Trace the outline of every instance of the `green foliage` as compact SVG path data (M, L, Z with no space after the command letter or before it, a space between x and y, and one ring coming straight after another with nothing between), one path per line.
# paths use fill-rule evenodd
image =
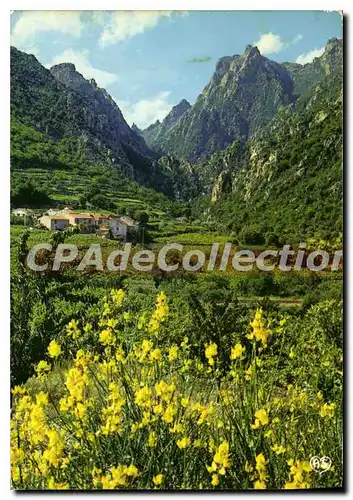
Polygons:
M221 222L224 229L237 233L241 242L259 244L262 237L269 244L278 244L299 242L303 237L314 237L318 239L335 239L342 230L342 74L336 73L328 77L322 84L318 85L310 97L300 99L292 108L283 108L263 131L248 141L245 150L238 159L242 167L234 171L233 180L233 193L224 195L218 202L213 205L212 218Z
M176 337L174 326L181 306L176 297L157 290L151 295L157 302L132 298L121 290L114 290L103 298L96 311L71 322L55 340L37 369L38 374L30 379L25 386L15 388L12 418L12 479L14 487L20 489L116 489L120 488L149 489L155 485L172 490L199 489L246 490L251 489L316 488L339 487L342 483L342 401L341 303L334 301L323 302L309 309L302 316L283 314L274 308L265 312L259 309L243 310L233 300L225 304L197 301L191 305L192 315L190 324L184 322ZM313 472L308 461L314 455L329 456L334 466L321 475ZM33 457L47 466L37 475ZM162 486L154 479L160 474Z
M31 181L27 180L16 180L11 183L11 205L15 207L40 207L51 206L53 202L50 198L44 191L37 189Z

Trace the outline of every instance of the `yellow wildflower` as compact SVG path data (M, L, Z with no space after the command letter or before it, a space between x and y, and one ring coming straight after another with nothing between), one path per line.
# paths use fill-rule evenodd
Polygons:
M80 368L73 367L69 371L66 380L65 384L69 392L71 397L78 401L82 401L83 399L84 391L87 379L87 374Z
M320 416L323 418L332 418L334 415L335 407L336 407L335 403L331 403L331 404L326 403L322 405L320 409Z
M41 405L45 406L48 405L48 394L47 394L43 392L39 392L36 396L36 403L37 405Z
M124 364L126 363L125 354L125 353L122 347L121 346L117 348L115 355L116 360Z
M167 423L172 423L175 415L176 413L176 409L174 405L169 404L166 409L161 419Z
M108 329L103 330L99 335L99 340L101 344L109 346L113 346L115 343L116 338L115 337L112 330L108 328Z
M118 307L121 305L125 297L125 293L123 289L119 289L119 290L114 289L112 290L111 291L111 296L114 304Z
M152 431L149 435L148 438L147 446L151 448L154 448L156 446L157 442L157 437L156 432Z
M50 477L49 479L47 488L50 490L68 490L69 488L69 487L68 483L64 483L56 482L55 481L54 477Z
M277 454L279 455L284 453L286 452L286 448L281 445L275 444L271 449Z
M42 360L37 364L36 371L39 378L43 377L44 375L50 371L51 367L46 361Z
M229 446L228 442L223 440L216 450L216 452L214 455L212 465L207 467L207 469L210 473L217 472L222 475L226 474L226 469L230 467L231 465L229 453Z
M149 358L151 362L156 362L158 363L162 361L162 354L160 349L158 348L157 348L150 352Z
M11 391L13 395L21 395L26 393L26 389L22 386L16 385Z
M153 482L155 486L159 486L163 483L164 477L164 475L163 474L159 474L153 477Z
M212 479L211 484L214 486L218 486L220 481L219 480L219 475L217 474L212 474Z
M139 473L137 467L135 465L131 464L126 468L125 472L127 476L132 477L134 478L138 476Z
M48 348L48 352L50 356L50 357L54 358L59 356L62 352L61 347L55 340L52 340L49 345Z
M178 356L179 348L177 345L174 345L170 347L168 351L168 356L169 362L172 362L176 360Z
M189 398L188 397L184 397L181 399L181 403L182 407L186 408L188 406L189 402Z
M183 449L191 445L191 439L189 437L185 437L180 440L179 439L176 443L178 447L178 448Z
M267 461L262 453L259 453L256 457L256 463L255 470L256 468L257 479L254 483L254 489L266 489L266 485L268 477L266 465L267 465Z
M161 381L155 385L155 390L157 395L163 400L167 402L171 399L176 387L174 383L168 384L164 381L163 380Z
M170 427L170 432L173 433L182 433L184 429L183 425L179 422L180 423L175 423L173 427L171 429Z
M261 425L263 426L268 424L269 422L269 418L266 409L262 408L264 409L257 410L255 413L255 423L253 424L251 424L251 428L254 429L258 429Z
M165 293L161 292L158 296L156 300L156 307L154 312L151 318L148 328L149 332L152 333L157 334L159 330L160 323L164 322L169 312L169 309L167 301L167 297Z
M258 308L256 312L254 320L250 323L250 324L252 328L252 333L248 335L248 338L253 339L255 338L257 341L261 341L264 347L267 345L267 341L269 334L269 330L265 328L263 318L263 312L261 308Z
M245 372L245 378L248 382L249 381L252 379L253 369L254 369L252 365L250 365L248 369Z
M238 359L242 359L243 357L243 353L245 349L246 348L242 346L241 343L238 343L231 349L231 353L230 358L232 360Z
M205 344L205 356L207 359L210 366L213 366L215 362L214 359L217 355L217 351L218 349L216 344L215 343Z
M78 328L78 322L74 319L72 319L69 323L66 328L68 336L73 338L74 340L78 338L80 335L80 331Z
M64 441L65 434L62 429L59 433L56 429L51 429L47 431L47 435L49 439L48 448L44 451L43 456L52 466L56 467L63 456L65 444L65 439Z
M266 489L266 483L264 481L256 480L254 483L254 489Z
M135 403L142 407L148 407L152 406L152 402L151 400L152 396L152 392L150 388L146 386L135 391Z
M309 479L309 475L312 471L311 467L309 462L290 459L287 463L290 467L290 481L286 482L284 486L285 489L305 489L310 487Z

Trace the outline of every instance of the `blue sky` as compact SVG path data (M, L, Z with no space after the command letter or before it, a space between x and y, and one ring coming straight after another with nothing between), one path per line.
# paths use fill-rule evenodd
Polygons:
M279 62L290 61L304 64L322 53L329 38L342 36L341 18L338 13L314 11L201 11L183 12L161 11L98 12L80 11L17 11L11 15L11 44L21 50L34 54L42 64L48 67L59 62L73 62L78 70L87 78L95 78L99 86L106 88L118 104L130 126L134 122L143 128L157 119L162 119L174 105L184 98L193 103L211 77L218 59L226 55L242 54L248 44L256 44L263 55Z

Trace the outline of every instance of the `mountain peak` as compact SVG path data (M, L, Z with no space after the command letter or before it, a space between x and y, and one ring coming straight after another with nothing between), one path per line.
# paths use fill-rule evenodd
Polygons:
M177 105L173 106L173 107L170 112L167 116L166 119L169 117L173 117L174 119L178 119L186 111L191 107L190 103L185 99L182 99Z
M164 119L162 123L163 127L168 129L175 125L180 119L188 109L192 108L190 104L186 99L182 99L177 105L173 106L171 110L168 114Z
M131 127L131 131L132 130L139 135L141 135L141 131L139 127L134 123L133 123Z
M57 71L63 71L76 72L76 68L74 64L73 63L65 62L64 63L60 63L51 67L50 70L52 73L52 70Z
M70 88L77 90L83 87L91 87L88 81L84 78L82 74L77 71L75 66L73 63L65 62L53 66L50 68L50 72L56 80Z
M292 79L289 73L277 63L262 56L257 46L248 45L242 55L236 54L219 59L214 72L210 80L191 108L187 110L177 122L173 122L166 133L154 134L152 138L145 136L146 142L156 149L170 152L176 156L194 162L198 162L210 156L216 151L225 148L236 139L244 143L247 139L270 121L276 113L278 109L290 103L294 100ZM177 109L173 109L164 121L163 127L167 122Z
M247 46L244 53L244 57L247 58L252 58L257 57L261 55L259 50L257 46L247 45Z
M162 123L158 120L154 123L142 131L142 134L148 145L152 147L155 140L160 137L165 135L171 128L175 126L186 112L191 108L191 104L185 99L182 99L177 105L173 106L169 113L167 115L162 122Z
M326 46L337 44L341 42L342 40L336 37L332 37L334 38L330 38L327 42Z
M329 39L326 45L325 50L326 53L342 49L343 45L342 39L334 38L330 38L332 39Z
M178 106L180 106L183 105L181 106L191 107L191 105L186 99L182 99L179 104Z

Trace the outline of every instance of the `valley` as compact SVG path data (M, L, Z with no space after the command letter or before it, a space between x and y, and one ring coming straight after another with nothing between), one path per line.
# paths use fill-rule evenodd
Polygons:
M237 251L280 251L286 244L297 253L305 245L305 262L310 251L331 256L343 247L343 39L330 37L319 56L304 64L272 61L255 45L246 45L243 54L225 55L216 62L210 79L193 103L183 98L164 117L147 126L129 125L113 96L67 61L45 67L36 56L11 46L11 293L12 487L17 490L99 490L103 489L225 490L335 488L342 487L343 413L343 261L336 270L265 270L238 271L230 263L222 271L218 254L215 269L164 271L154 264L149 272L135 270L131 258L139 252L157 252L169 243L183 244L183 253L204 253L209 263L213 243L219 243L220 254L230 243L229 263ZM39 221L44 214L59 214L64 208L66 214L116 219L129 218L135 229L124 240L102 224L89 231L84 224L68 224L63 230L47 229ZM133 243L131 257L125 270L111 271L106 265L109 254L123 249L126 241ZM92 244L100 247L104 269L87 264L82 272L76 267ZM52 265L59 245L78 248L76 256L56 270ZM28 266L28 253L36 244L52 245L36 254L37 261L51 264L39 273ZM329 457L334 466L323 475L314 473L309 460L316 455ZM165 262L180 265L182 255L171 249Z

